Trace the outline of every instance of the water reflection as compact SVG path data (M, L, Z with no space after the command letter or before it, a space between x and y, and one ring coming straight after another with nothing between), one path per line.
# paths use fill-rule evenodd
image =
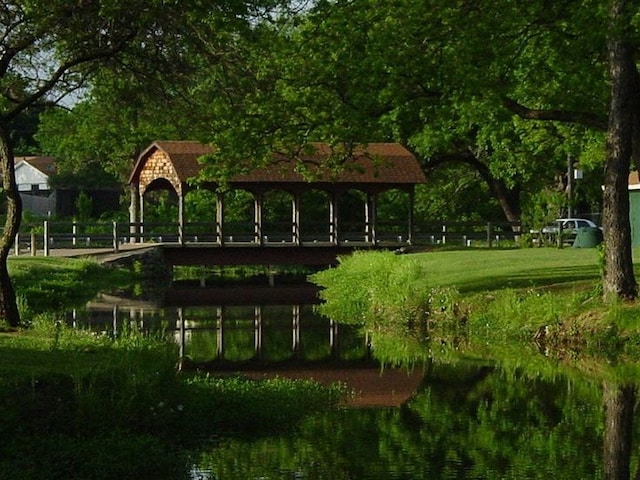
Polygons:
M228 439L203 452L199 460L200 471L215 479L259 478L282 479L300 478L309 479L533 479L537 478L572 479L602 478L601 405L594 385L577 384L561 377L550 380L529 377L520 372L509 372L487 365L468 363L450 365L434 363L427 368L417 394L397 408L353 409L332 412L306 420L295 435L250 440Z
M373 356L368 335L359 327L352 325L340 325L316 313L312 304L286 304L294 300L316 301L315 290L297 287L245 287L241 288L220 288L170 289L157 301L142 301L120 296L103 294L81 310L75 310L69 314L69 322L77 328L88 328L114 337L127 330L171 332L179 348L179 359L182 367L210 371L219 374L238 373L254 379L281 377L312 380L328 385L338 382L346 385L354 393L344 403L350 406L398 406L414 395L423 378L423 372L419 366L411 368L384 366Z
M131 300L110 295L101 295L97 300L89 303L85 309L72 311L67 319L74 327L91 329L115 336L124 330L155 331L172 331L180 348L180 356L199 363L217 361L222 364L226 361L235 363L251 361L281 362L293 359L311 361L335 360L350 361L364 360L370 357L366 339L359 329L351 326L339 326L334 322L315 313L312 305L223 305L169 306Z
M237 479L254 478L287 479L515 479L619 479L640 478L637 422L634 418L638 390L634 382L601 381L593 375L580 375L549 364L547 359L519 350L513 354L518 360L488 358L461 353L433 356L435 346L386 333L387 344L366 335L356 326L339 325L315 314L311 304L285 303L272 291L261 289L259 302L249 305L238 304L240 296L248 297L249 292L218 291L199 290L190 294L190 303L180 300L175 291L158 302L143 302L103 295L84 310L70 314L69 322L115 335L128 328L151 330L162 328L172 331L183 358L218 373L239 372L252 378L281 376L347 383L355 393L348 408L309 418L293 433L252 439L233 438L219 439L198 451L193 478ZM391 369L391 351L400 351L399 344L412 354L401 359L406 363L411 357L429 360ZM289 297L302 298L301 291L288 291Z

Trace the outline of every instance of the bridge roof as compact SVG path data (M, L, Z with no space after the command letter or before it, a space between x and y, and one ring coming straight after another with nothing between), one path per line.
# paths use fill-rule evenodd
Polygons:
M292 159L280 154L274 154L273 161L270 165L257 168L249 173L237 175L230 180L230 184L299 183L309 183L309 179L296 170L302 163L316 183L399 184L411 185L426 182L421 166L414 155L401 145L396 143L371 143L356 149L353 155L344 162L345 167L341 172L332 174L328 166L332 151L330 145L323 143L313 143L311 151ZM161 153L173 168L173 180L182 183L198 175L205 166L198 161L202 156L216 152L214 147L193 141L156 141L141 153L130 177L129 183L141 182L141 175L152 155ZM154 178L147 178L147 184L158 178L166 178L168 165L154 171L146 173L146 178L151 174Z

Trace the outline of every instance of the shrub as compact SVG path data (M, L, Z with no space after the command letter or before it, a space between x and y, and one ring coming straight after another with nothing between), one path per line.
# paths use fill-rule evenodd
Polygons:
M456 290L446 288L432 288L427 281L427 273L424 261L418 261L410 256L399 256L389 252L357 252L350 256L341 258L338 268L322 271L311 276L311 280L322 288L320 295L324 302L319 308L322 313L341 323L364 324L373 329L399 328L412 329L419 326L425 326L442 314L449 315L452 311L457 298Z

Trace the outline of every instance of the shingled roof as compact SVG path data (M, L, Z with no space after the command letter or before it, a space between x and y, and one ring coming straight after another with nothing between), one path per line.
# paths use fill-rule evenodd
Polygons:
M400 144L394 143L371 143L354 151L354 155L347 160L345 169L338 174L332 174L324 165L331 154L331 146L323 143L314 143L311 153L302 155L294 161L282 155L274 155L274 164L258 168L251 172L233 177L230 183L309 183L308 179L295 169L301 162L305 164L316 182L373 184L416 184L425 182L425 176L415 156ZM138 182L146 162L154 153L161 151L170 161L180 182L185 182L199 174L204 166L197 159L216 150L212 147L195 141L156 141L141 153L130 177L129 183Z
M54 157L46 156L22 156L20 157L15 157L15 162L16 166L22 162L27 163L47 176L51 176L56 170Z

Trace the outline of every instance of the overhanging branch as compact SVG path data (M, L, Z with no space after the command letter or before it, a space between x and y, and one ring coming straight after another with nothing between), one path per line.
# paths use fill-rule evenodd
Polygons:
M606 132L608 124L608 118L588 112L583 112L549 109L551 110L536 109L532 109L525 106L508 97L503 97L503 104L509 110L524 119L547 121L555 121L578 124Z

